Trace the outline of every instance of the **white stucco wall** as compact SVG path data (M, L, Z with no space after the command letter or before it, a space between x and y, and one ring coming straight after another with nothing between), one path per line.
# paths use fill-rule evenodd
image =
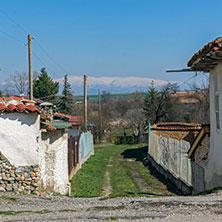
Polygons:
M210 73L210 128L211 126L210 133L210 148L209 152L208 157L205 174L205 179L206 185L205 189L212 189L213 187L222 186L222 63L219 63ZM216 127L216 123L215 104L215 82L214 80L216 74L217 76L218 87L219 97L220 125L220 129L219 131Z
M42 185L43 189L50 190L48 191L58 192L62 194L67 194L69 191L68 167L68 135L62 130L58 130L52 131L42 133L41 147L43 148L40 154L41 158L40 159L40 172L41 178L40 178Z
M4 113L0 115L0 150L3 154L10 162L12 165L19 166L34 165L38 164L38 156L39 146L40 130L39 132L40 124L40 116L35 113L26 114L28 113Z

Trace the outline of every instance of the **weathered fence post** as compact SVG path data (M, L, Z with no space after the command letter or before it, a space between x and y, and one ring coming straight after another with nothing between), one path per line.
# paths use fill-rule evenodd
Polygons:
M183 144L181 139L179 145L180 153L179 166L179 175L181 179L182 176L182 150Z
M176 146L177 148L177 142L174 138L174 173L177 174L177 154L176 156L177 152Z
M168 138L168 168L170 171L171 163L170 164L171 159L170 155L171 153L171 138Z
M160 162L162 165L162 151L161 147L162 149L161 144L161 136L158 136L157 139L157 147L159 147L160 151ZM159 139L158 140L158 138L159 138Z

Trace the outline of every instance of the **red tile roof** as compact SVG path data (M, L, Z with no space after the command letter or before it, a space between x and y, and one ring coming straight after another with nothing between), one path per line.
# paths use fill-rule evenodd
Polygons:
M24 98L16 96L12 96L13 99L16 100L22 100Z
M67 114L57 112L53 114L54 116L64 118L70 119L72 116Z
M193 70L196 71L201 71L208 72L212 69L218 64L218 60L222 61L221 60L222 56L222 37L218 37L218 38L210 42L201 49L196 53L194 54L190 60L189 60L187 65Z
M40 115L41 119L50 121L51 120L51 116L46 113L43 111L42 111Z
M192 104L199 103L199 101L196 97L197 93L196 91L189 91L187 92L179 92L171 93L171 97L177 99L179 103L184 104ZM205 91L199 91L198 94L201 98L203 98Z
M28 99L26 99L22 97L17 96L13 96L11 97L0 97L0 111L1 113L6 112L20 112L31 113L35 112L40 113L40 110L36 107L34 106L35 102Z
M57 128L47 123L43 122L40 123L44 126L41 128L51 131L55 131Z
M83 116L71 116L70 120L68 122L73 125L81 125L81 124L83 121Z
M18 96L14 96L10 97L0 97L0 101L5 100L5 101L14 100L20 101L24 99L23 98Z
M27 105L27 106L23 104L13 105L15 104L9 104L8 106L4 105L6 104L0 103L0 113L7 112L20 112L31 113L35 112L40 113L40 112L35 106L31 105Z

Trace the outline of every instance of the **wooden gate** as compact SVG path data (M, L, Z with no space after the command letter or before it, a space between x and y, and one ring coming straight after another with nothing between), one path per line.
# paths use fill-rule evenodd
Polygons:
M71 177L72 177L79 162L79 141L80 137L78 136L70 136L68 140L68 165L69 175L69 179L71 179Z

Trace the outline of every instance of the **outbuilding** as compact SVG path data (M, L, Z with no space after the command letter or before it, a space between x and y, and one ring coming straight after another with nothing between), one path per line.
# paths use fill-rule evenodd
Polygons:
M210 74L210 148L208 154L207 161L205 161L205 173L204 177L205 181L205 189L207 190L211 189L215 187L222 186L222 99L222 41L222 37L218 37L218 38L209 43L192 56L187 65L194 71L209 72Z

